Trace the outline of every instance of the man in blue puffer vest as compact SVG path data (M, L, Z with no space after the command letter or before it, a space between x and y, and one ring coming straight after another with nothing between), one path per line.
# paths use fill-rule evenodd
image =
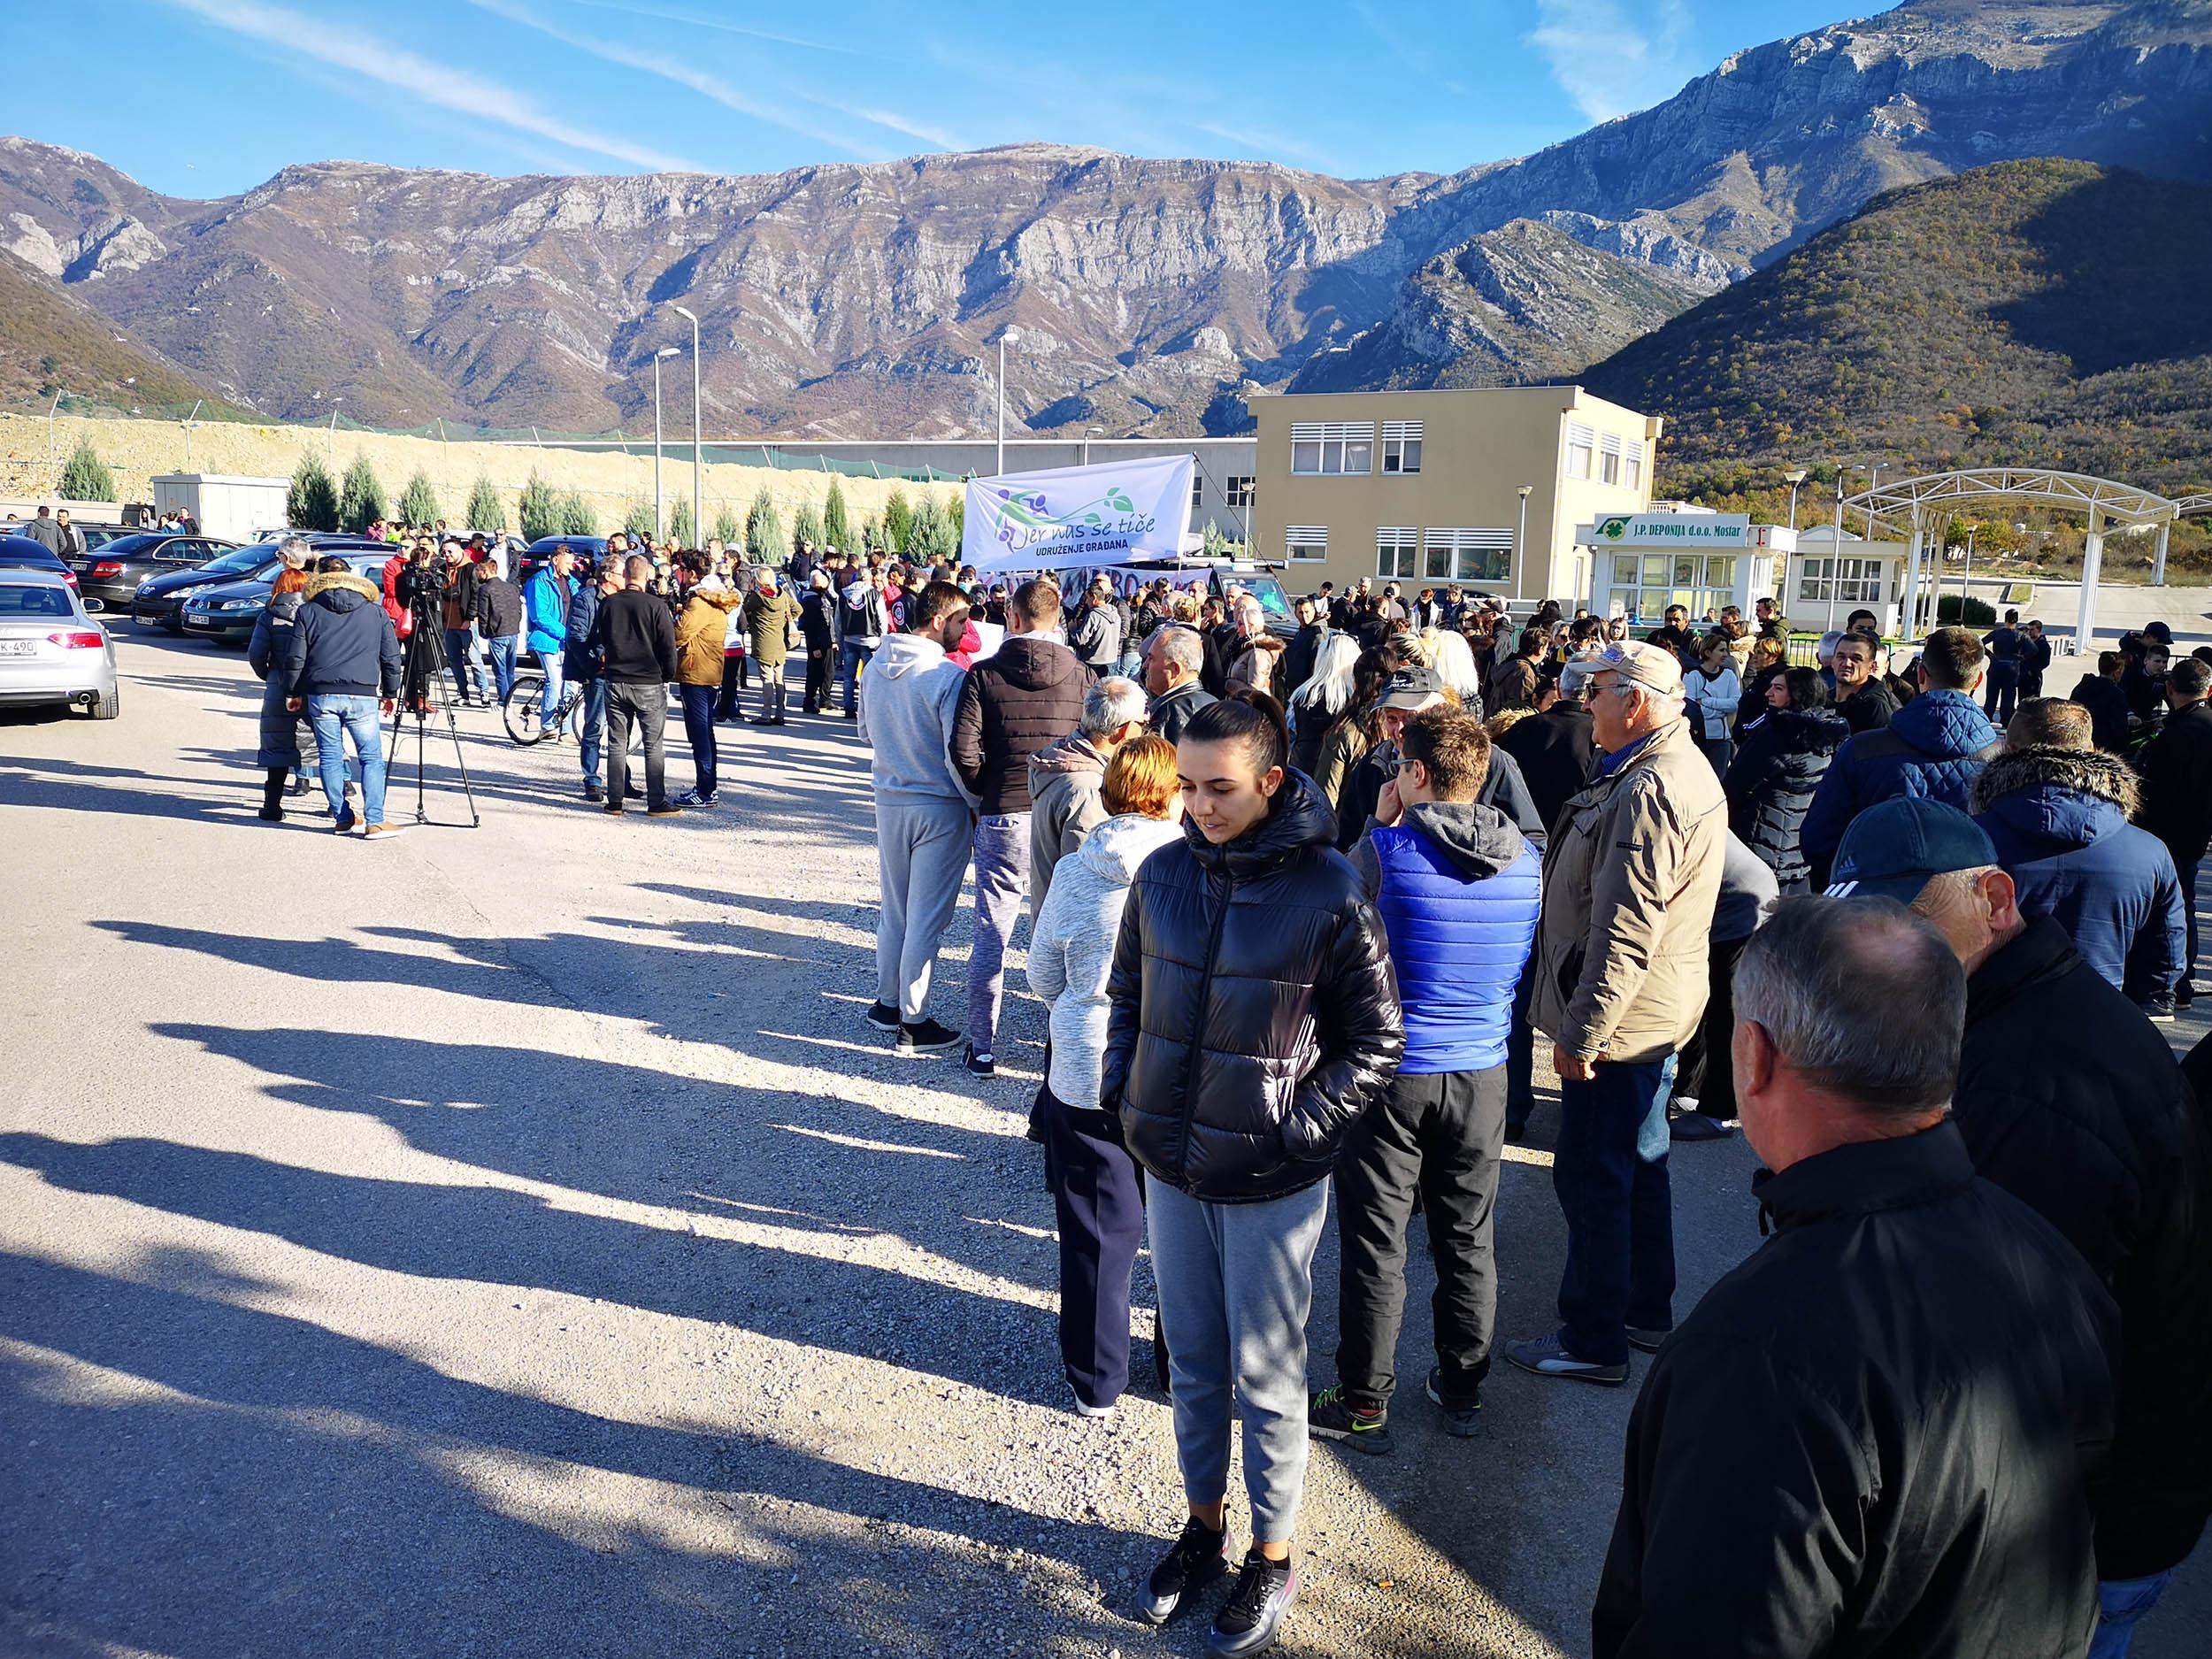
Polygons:
M1928 635L1919 661L1921 692L1895 714L1886 727L1856 733L1844 742L1824 775L1800 830L1800 849L1811 869L1811 887L1816 892L1826 887L1836 853L1852 820L1870 808L1899 797L1929 799L1965 812L1974 784L1988 761L2002 751L2003 741L1974 696L1985 677L1986 658L1981 641L1962 627L1943 627Z
M1385 923L1403 1012L1406 1049L1390 1093L1348 1129L1336 1171L1340 1257L1339 1383L1316 1396L1310 1411L1310 1431L1372 1454L1391 1449L1387 1422L1403 1303L1408 1230L1417 1192L1423 1202L1439 1282L1433 1303L1438 1363L1425 1386L1454 1435L1479 1432L1479 1388L1489 1369L1498 1289L1492 1237L1505 1126L1507 1044L1516 989L1532 947L1542 895L1541 857L1508 816L1479 802L1490 762L1490 741L1479 718L1442 707L1417 714L1402 727L1397 775L1383 787L1371 826L1350 855Z

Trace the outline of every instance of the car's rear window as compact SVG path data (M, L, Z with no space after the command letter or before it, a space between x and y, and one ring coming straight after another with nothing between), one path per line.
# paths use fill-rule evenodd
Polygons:
M59 589L43 586L0 584L0 618L17 617L71 617L74 612L66 595Z

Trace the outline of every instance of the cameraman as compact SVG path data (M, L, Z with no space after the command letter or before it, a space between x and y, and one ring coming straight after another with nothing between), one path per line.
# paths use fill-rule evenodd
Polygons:
M472 703L470 675L472 671L474 683L473 700L477 704L488 704L488 684L485 660L473 626L480 571L465 545L450 539L442 546L445 566L442 596L444 638L447 659L453 674L457 697L464 707Z

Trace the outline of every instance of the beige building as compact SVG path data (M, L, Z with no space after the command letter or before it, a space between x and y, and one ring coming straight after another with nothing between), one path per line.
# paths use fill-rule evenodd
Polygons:
M1362 578L1401 580L1409 591L1456 582L1532 604L1548 597L1579 603L1590 589L1590 553L1576 545L1577 526L1647 509L1661 421L1594 397L1578 386L1284 395L1251 399L1257 428L1253 556L1286 561L1285 588L1297 594L1329 580L1340 588Z

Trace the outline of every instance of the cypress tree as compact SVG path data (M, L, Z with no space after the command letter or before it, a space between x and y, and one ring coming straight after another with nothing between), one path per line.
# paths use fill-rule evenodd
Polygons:
M337 530L339 516L338 491L318 452L311 449L303 453L295 471L287 498L287 524L296 530L326 533Z
M107 502L115 499L115 485L111 469L101 460L88 438L81 438L62 470L58 493L61 498L78 502Z
M503 533L506 527L506 515L503 499L488 480L480 475L472 487L465 516L466 528Z
M386 515L385 495L380 482L366 457L358 453L345 472L340 489L338 528L355 535L364 533L372 522L382 519Z
M548 481L534 470L520 494L518 518L522 536L529 542L562 533L563 501Z
M411 527L434 525L441 514L441 505L436 491L424 473L418 469L411 476L403 493L397 510L401 521Z
M778 510L767 488L764 486L757 495L749 511L745 539L747 555L755 564L772 566L781 561L787 551Z
M846 500L841 484L833 477L826 495L822 515L823 545L848 553L853 550L852 529L849 522Z
M887 497L883 516L884 539L889 551L899 554L905 552L911 532L913 510L903 490L895 486Z

